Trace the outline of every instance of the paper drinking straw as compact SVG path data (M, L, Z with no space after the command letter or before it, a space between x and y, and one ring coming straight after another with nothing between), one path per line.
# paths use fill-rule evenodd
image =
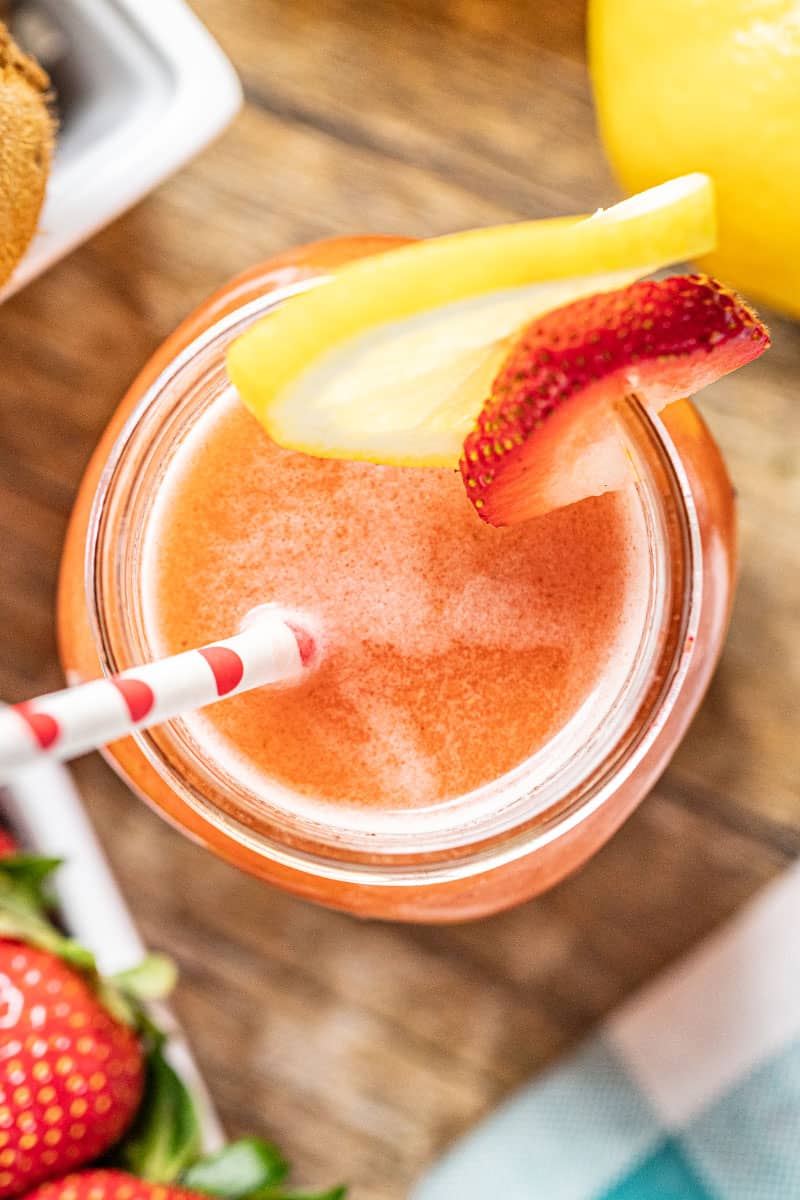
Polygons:
M253 611L241 633L227 639L125 671L117 675L75 686L0 710L0 780L45 756L65 761L121 737L230 696L264 685L298 683L316 663L319 647L305 620L287 611L267 604Z

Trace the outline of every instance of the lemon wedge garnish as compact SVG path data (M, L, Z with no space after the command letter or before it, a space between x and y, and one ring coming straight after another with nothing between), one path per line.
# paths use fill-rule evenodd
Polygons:
M708 176L692 174L668 182L588 217L557 218L475 230L411 244L345 266L324 282L292 298L237 339L228 351L228 372L242 399L277 443L312 455L414 466L456 466L462 446L517 329L544 312L590 293L620 287L665 265L704 253L715 244L713 188Z

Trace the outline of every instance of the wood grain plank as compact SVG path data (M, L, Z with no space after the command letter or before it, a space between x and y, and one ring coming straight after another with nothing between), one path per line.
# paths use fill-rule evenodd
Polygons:
M459 183L531 215L591 207L609 200L615 191L596 140L587 78L582 63L568 60L559 41L572 28L571 51L582 45L583 5L471 5L467 21L454 21L447 5L394 4L388 0L373 4L350 0L322 4L245 0L233 7L220 0L205 0L201 12L240 67L249 99L294 122L324 128L341 141L371 145L391 157L417 165L444 181Z

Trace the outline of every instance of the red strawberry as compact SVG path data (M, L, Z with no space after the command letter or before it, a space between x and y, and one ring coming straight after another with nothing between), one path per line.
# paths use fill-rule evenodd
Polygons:
M14 839L8 831L0 827L0 858L4 858L17 853L18 849L17 845Z
M173 1185L154 1184L122 1171L106 1169L98 1169L75 1173L46 1184L30 1192L26 1200L208 1200L209 1194L227 1197L231 1195L268 1195L275 1200L344 1200L346 1188L338 1187L315 1193L285 1192L268 1183L265 1189L255 1184L251 1193L247 1182L251 1174L247 1168L242 1178L234 1166L230 1179L234 1188L227 1187L223 1172L213 1167L206 1191L200 1192ZM246 1138L245 1143L235 1143L214 1156L219 1161L225 1156L237 1159L239 1146L244 1146L246 1154L255 1141ZM279 1182L282 1177L265 1171L262 1177ZM262 1144L265 1151L270 1149L267 1144Z
M45 1184L30 1192L26 1200L190 1200L200 1200L200 1194L173 1185L153 1184L122 1171L107 1169L95 1169L72 1174Z
M88 979L53 954L18 940L0 939L0 1197L9 1197L28 1190L39 1182L94 1159L114 1144L132 1121L141 1100L144 1082L144 1057L136 1033L106 1010Z
M769 345L769 333L752 311L730 290L706 276L692 275L657 281L642 281L618 290L589 296L543 315L522 332L499 373L473 431L466 438L460 467L469 497L481 517L495 526L515 524L566 503L619 485L617 437L610 438L613 404L627 394L635 394L656 409L694 392L761 354ZM612 447L610 457L605 456L601 443Z

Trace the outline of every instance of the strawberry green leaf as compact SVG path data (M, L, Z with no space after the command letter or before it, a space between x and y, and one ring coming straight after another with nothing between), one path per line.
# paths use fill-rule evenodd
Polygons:
M188 1166L196 1160L200 1147L200 1129L193 1101L185 1085L166 1059L159 1039L149 1052L145 1092L139 1112L131 1130L119 1146L114 1157L117 1165L152 1183L166 1184L174 1182Z
M43 915L51 905L43 884L61 863L61 859L20 853L16 853L0 859L0 907L4 904L6 898L10 898L17 908L23 908L37 915Z
M165 1041L165 1036L149 1015L146 1008L147 1002L165 998L173 989L177 981L177 970L170 959L160 954L149 954L144 957L139 964L111 977L98 979L96 986L104 1006L120 1021L136 1029L146 1046L151 1050L161 1048Z
M258 1200L344 1200L348 1190L346 1186L341 1185L322 1192L294 1191L287 1192L282 1190L278 1191L271 1190L266 1193L262 1193Z
M38 886L62 864L63 860L57 857L37 855L20 852L16 852L0 860L0 872L19 877L27 877Z
M32 911L24 899L18 903L15 897L5 894L0 901L0 938L20 940L54 955L81 972L92 974L96 970L92 953L75 941L62 935L47 919Z
M113 976L111 981L116 988L135 1001L143 1002L164 999L172 992L177 982L177 970L171 959L163 954L149 954L136 966Z
M261 1139L249 1137L232 1143L221 1150L195 1163L182 1173L180 1183L189 1189L230 1200L238 1200L263 1193L271 1197L273 1186L281 1183L288 1173L288 1165L278 1150L271 1144Z
M91 975L96 971L93 955L72 939L65 937L46 915L50 905L44 886L46 880L60 864L60 859L24 854L16 854L0 860L0 937L20 940L53 954L81 972Z

